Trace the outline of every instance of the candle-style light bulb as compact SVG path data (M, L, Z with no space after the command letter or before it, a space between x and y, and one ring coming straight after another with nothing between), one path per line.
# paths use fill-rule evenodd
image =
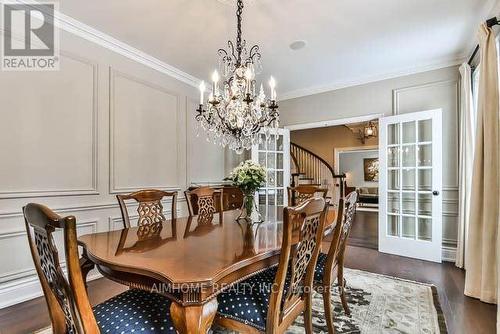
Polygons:
M276 98L275 89L276 85L276 81L275 81L274 77L271 76L269 83L269 85L271 89L271 100L275 100Z
M212 75L213 87L213 92L214 96L217 96L218 94L218 87L219 75L217 71L218 70L215 70Z
M252 71L250 67L247 67L245 71L245 77L247 80L251 80L253 75Z
M212 75L212 80L215 84L216 83L219 81L219 75L217 71L218 70L215 70Z
M204 94L206 87L205 83L206 82L202 81L199 86L200 92L200 105L203 105L204 101Z
M247 67L244 74L245 75L246 83L246 94L250 94L251 84L252 79L253 75L252 71L250 67Z

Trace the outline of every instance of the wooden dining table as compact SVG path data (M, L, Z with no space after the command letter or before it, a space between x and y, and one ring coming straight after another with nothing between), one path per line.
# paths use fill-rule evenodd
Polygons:
M216 214L211 222L198 221L197 216L168 220L156 226L136 227L79 236L79 243L83 248L83 273L87 273L91 266L95 265L101 274L109 279L131 287L159 293L168 297L171 301L170 314L176 330L181 334L206 333L211 326L217 310L217 295L234 284L277 264L281 247L283 231L283 207L263 207L263 223L251 223L244 220L237 220L240 210L227 211L220 215ZM332 230L333 219L327 219L327 230Z

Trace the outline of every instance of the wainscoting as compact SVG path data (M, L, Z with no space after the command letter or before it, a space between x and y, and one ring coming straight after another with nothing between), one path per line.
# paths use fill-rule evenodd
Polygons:
M4 158L0 167L0 263L0 309L42 295L30 254L21 210L26 203L35 202L46 204L62 215L76 215L78 235L118 228L122 225L120 211L114 194L134 191L143 188L154 188L183 191L190 183L220 181L224 176L224 150L196 136L193 118L196 104L197 92L193 85L169 76L162 70L143 65L144 59L133 60L88 40L61 30L61 57L60 72L3 72L0 76L0 99L2 103L2 121L0 125L0 150ZM186 202L179 193L178 216L187 215ZM56 244L61 245L62 235L56 235ZM90 275L91 280L100 276L95 272ZM131 208L131 216L135 215L136 208ZM168 209L171 204L167 201L163 206Z
M458 152L459 126L458 121L459 117L458 100L459 95L458 80L446 80L408 87L393 90L393 114L398 114L423 110L429 110L437 108L441 108L443 112L443 130L442 134L443 146L443 173L442 206L443 210L442 214L443 234L443 259L449 261L454 261L456 251L458 220Z

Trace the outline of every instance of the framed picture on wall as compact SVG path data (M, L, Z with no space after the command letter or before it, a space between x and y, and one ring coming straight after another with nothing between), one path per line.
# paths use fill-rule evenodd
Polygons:
M364 180L368 182L378 182L379 180L379 159L377 158L365 158L363 159L364 169Z

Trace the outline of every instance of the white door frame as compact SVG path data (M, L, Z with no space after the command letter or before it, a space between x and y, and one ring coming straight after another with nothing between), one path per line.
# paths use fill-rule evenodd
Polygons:
M284 126L285 129L289 129L291 131L299 130L316 128L327 127L342 125L354 123L366 122L380 118L384 116L384 114L379 113L375 114L370 114L359 116L343 118L340 118L322 121L305 123L301 123L290 125Z
M442 262L442 138L442 109L429 110L411 113L399 114L379 119L379 159L380 163L379 182L379 251L381 252L438 262ZM415 190L410 191L415 194L415 212L411 214L404 214L402 195L404 193L401 174L404 169L402 162L402 157L398 154L398 163L394 170L398 171L398 186L394 192L398 194L399 204L391 216L398 217L396 221L398 225L398 236L389 235L387 231L388 203L388 189L387 128L389 124L400 124L398 133L399 139L395 146L398 150L406 145L412 145L418 148L421 141L416 136L415 143L402 144L402 131L401 126L404 122L432 119L432 137L430 142L432 146L431 166L418 167L418 159L414 160L417 166L408 168L415 168L416 181ZM432 171L432 185L429 191L419 191L418 174L419 168L426 169L430 167ZM418 222L420 217L424 219L430 217L432 225L432 233L430 241L418 239ZM406 238L401 235L402 224L401 219L406 216L415 217L415 236L411 238ZM430 193L432 201L432 212L428 217L419 213L419 194ZM429 142L422 142L425 146ZM414 130L418 132L416 125Z

